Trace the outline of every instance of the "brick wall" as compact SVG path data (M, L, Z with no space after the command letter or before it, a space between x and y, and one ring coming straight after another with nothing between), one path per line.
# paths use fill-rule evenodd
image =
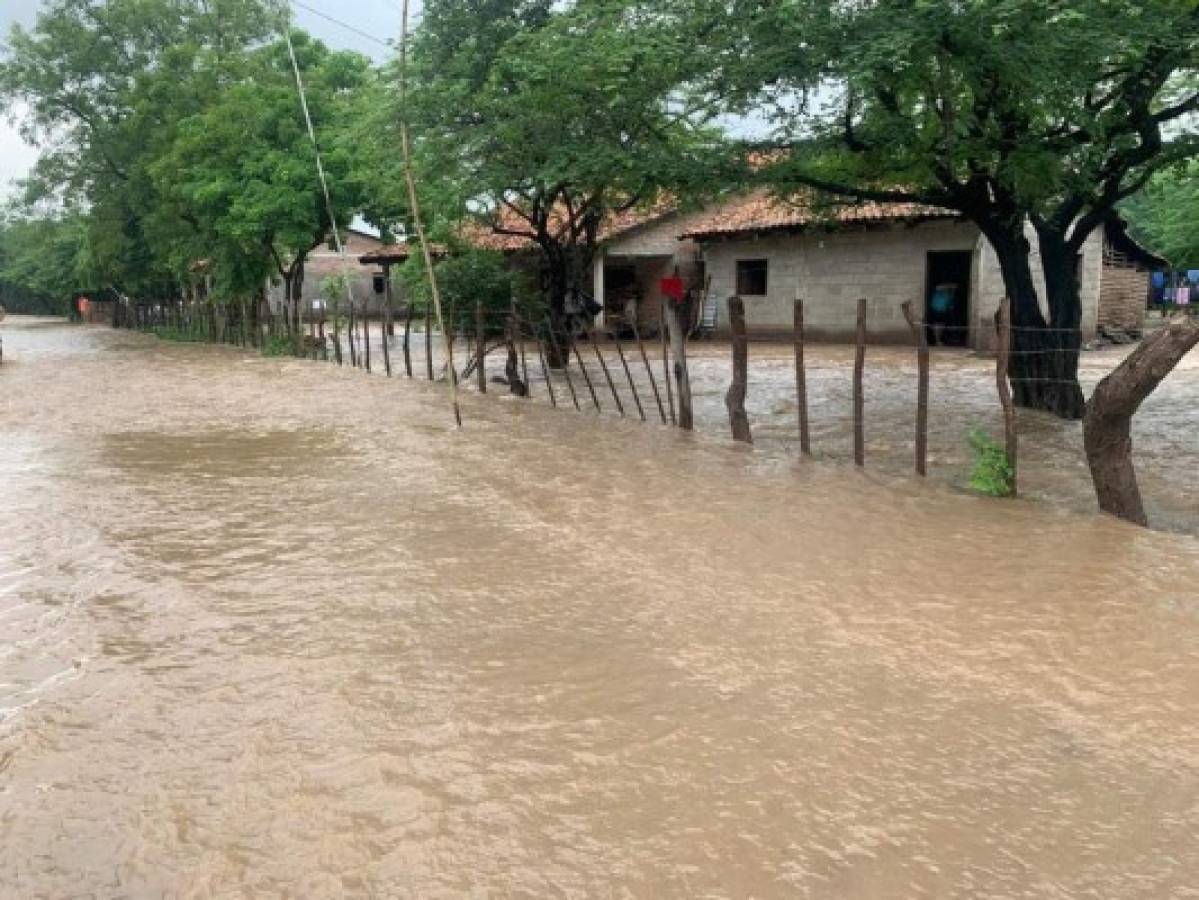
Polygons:
M1148 274L1119 254L1110 251L1104 254L1099 300L1098 322L1100 327L1137 332L1142 330L1148 290Z

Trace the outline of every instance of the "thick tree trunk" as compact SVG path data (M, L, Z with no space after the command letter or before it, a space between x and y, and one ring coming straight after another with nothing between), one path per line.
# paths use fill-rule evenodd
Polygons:
M1199 343L1199 323L1189 319L1176 319L1165 328L1144 341L1124 362L1100 382L1087 405L1083 426L1086 454L1101 511L1143 526L1148 524L1132 461L1131 421L1141 403L1173 369L1186 353Z
M1011 298L1012 355L1010 363L1010 379L1014 401L1017 406L1045 411L1066 419L1080 419L1084 409L1084 398L1076 376L1082 336L1078 330L1081 317L1081 304L1074 272L1074 255L1066 250L1063 241L1042 240L1042 256L1052 317L1047 321L1040 305L1030 263L1031 246L1021 227L1017 230L1008 228L987 231L987 235L998 257L1007 295Z

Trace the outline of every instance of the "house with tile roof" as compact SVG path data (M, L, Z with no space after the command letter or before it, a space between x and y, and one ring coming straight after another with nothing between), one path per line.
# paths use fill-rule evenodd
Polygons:
M868 299L868 327L873 341L910 341L910 331L900 307L908 299L931 325L930 337L940 344L989 349L994 341L993 318L1005 292L997 255L977 227L950 210L910 203L835 203L803 195L784 200L757 190L718 204L680 233L680 239L696 247L713 295L721 300L735 294L744 298L748 328L757 334L790 333L794 298L804 298L807 334L814 340L847 341L854 339L857 299ZM1081 286L1083 339L1093 339L1101 327L1139 332L1147 298L1149 269L1161 262L1130 239L1117 219L1090 236L1076 262ZM1028 232L1034 251L1033 268L1041 298L1045 295L1036 254L1036 236L1030 225Z

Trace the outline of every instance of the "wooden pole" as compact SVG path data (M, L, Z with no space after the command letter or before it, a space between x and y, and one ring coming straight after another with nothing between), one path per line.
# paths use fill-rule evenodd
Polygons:
M725 398L725 404L729 414L733 440L752 444L752 435L745 406L748 384L747 374L748 352L743 299L738 296L731 296L728 301L728 308L732 340L732 355L733 377Z
M564 360L563 371L570 395L576 410L581 411L581 407L569 371L569 350L564 354L558 344L553 327L552 318L547 316L546 321L548 336L555 359Z
M483 301L477 300L475 312L476 336L475 359L477 384L480 393L487 393L485 365L485 311Z
M663 425L667 422L667 418L665 409L647 353L636 322L632 324L636 342L642 359L648 375L651 386Z
M384 265L385 294L384 299L384 312L382 326L382 350L384 358L386 376L392 377L392 373L388 340L393 329L392 320L392 289L389 265Z
M660 301L660 317L659 322L662 350L662 357L666 390L671 424L677 424L670 368L668 342L668 326L665 308L665 299Z
M646 417L633 377L618 336L614 333L613 338L621 363L625 372L632 395L639 414L642 421L646 421Z
M534 337L537 343L538 353L541 367L551 401L551 405L556 409L557 403L548 366L546 360L543 345L539 334L534 330Z
M403 354L406 377L411 379L413 375L410 344L412 317L412 301L410 295L405 305L404 333L403 338Z
M855 466L864 467L864 404L863 381L866 345L866 332L867 300L863 298L857 301L856 349L853 379L854 454Z
M794 302L794 339L798 426L801 453L806 456L811 456L808 402L806 384L804 301L797 297Z
M922 477L927 475L927 443L929 387L929 369L930 363L927 339L927 328L915 318L911 301L905 301L902 305L903 314L911 329L916 342L918 369L918 389L915 446L915 471Z
M505 373L511 394L523 397L528 395L527 380L522 380L520 374L518 356L515 345L517 338L517 326L515 312L509 312L505 326L505 341L507 354L505 365Z
M522 396L531 397L531 385L528 375L525 346L522 323L514 298L511 303L511 313L514 336L519 345L519 351L520 369L525 389Z
M363 353L365 370L369 373L371 369L370 332L369 307L369 300L364 300L363 305L361 322L363 337Z
M432 338L431 334L432 320L432 309L431 304L426 303L425 318L424 327L425 325L425 353L426 361L427 379L431 381L434 380L432 350Z
M572 329L568 321L565 333L569 345L568 350L567 365L569 365L569 351L573 350L575 357L579 364L584 380L594 404L597 412L602 411L600 403L582 357L578 349L577 344L572 333Z
M690 389L685 347L686 339L678 309L671 303L665 304L670 333L670 341L673 359L673 370L678 391L678 426L685 430L693 430L692 398Z
M356 324L355 307L351 300L350 307L348 329L351 366L356 368L359 364L356 343Z
M336 362L339 367L344 365L343 354L341 343L339 305L335 300L334 311L334 326L333 331L334 353ZM272 313L269 322L269 326L272 336L275 328L274 321L274 316Z
M1017 492L1017 471L1018 455L1016 413L1008 381L1008 373L1010 357L1010 300L1006 296L1002 301L995 315L997 338L997 355L996 378L998 394L1003 411L1005 431L1005 450L1008 462L1012 472L1011 485L1011 495L1015 496Z
M625 412L623 406L616 389L605 360L594 338L593 329L588 327L586 331L588 340L599 361L602 371L609 386L614 399L615 404L621 417L625 417Z

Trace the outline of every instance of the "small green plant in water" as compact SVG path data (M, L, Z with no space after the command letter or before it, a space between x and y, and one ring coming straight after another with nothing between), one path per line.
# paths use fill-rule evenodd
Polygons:
M969 433L968 440L974 459L969 485L972 489L988 496L999 497L1012 496L1015 474L1007 457L1005 447L980 429L975 428Z
M206 334L199 328L189 328L177 326L168 326L160 325L151 327L150 331L160 339L177 342L205 342Z
M267 337L263 343L262 354L268 357L279 357L290 356L293 352L293 343L290 337L283 335L273 335Z

